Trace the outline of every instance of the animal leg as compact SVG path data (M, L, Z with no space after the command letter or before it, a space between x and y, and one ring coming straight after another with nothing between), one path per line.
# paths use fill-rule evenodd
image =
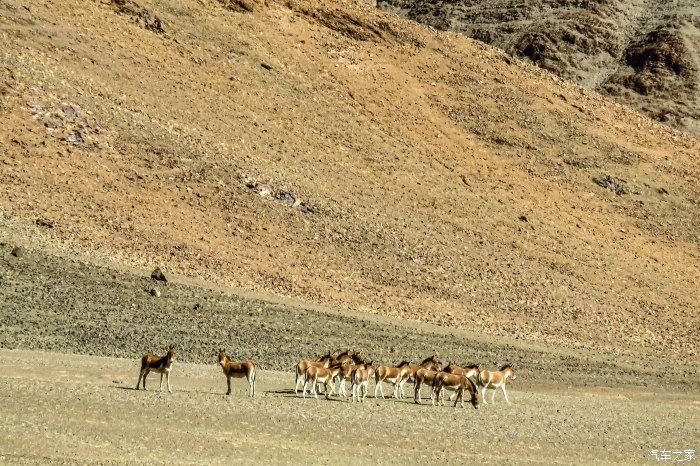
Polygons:
M163 379L163 375L165 374L161 373L160 376L160 386L159 391L162 392Z
M482 399L484 404L488 404L486 400L486 386L483 386L482 389Z
M167 384L168 392L172 394L172 392L169 380L169 373L170 372L166 373L166 380Z
M310 390L312 395L314 395L317 399L316 392L317 389L316 385L316 381L312 379L311 382L311 390Z
M495 404L495 400L496 388L493 388L492 393L492 403L490 404Z
M139 390L142 378L144 378L144 372L146 372L142 369L139 374L139 377L135 388L137 389L135 390ZM145 390L145 385L144 388ZM145 383L145 380L144 381Z
M143 389L146 390L146 379L150 371L148 368L147 368L144 373L143 380Z
M226 395L230 395L231 393L231 377L227 375L227 390Z
M318 379L316 378L314 378L312 382L312 389L316 400L318 400L318 388L319 390ZM327 387L326 388L324 384L324 389L328 388Z
M507 403L510 405L511 404L507 396L507 393L505 388L505 384L504 383L501 387L503 393ZM494 391L495 393L495 390Z

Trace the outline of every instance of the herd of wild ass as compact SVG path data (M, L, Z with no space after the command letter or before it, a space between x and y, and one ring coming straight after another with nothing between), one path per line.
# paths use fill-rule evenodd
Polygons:
M497 371L480 370L478 364L461 367L451 363L445 365L433 355L417 365L405 360L396 366L375 365L358 352L347 351L338 355L328 354L314 360L301 359L295 366L296 379L295 394L302 388L302 397L306 399L307 387L317 400L321 385L328 400L335 392L337 383L338 395L347 398L346 381L350 381L352 401L365 402L370 380L374 378L374 397L378 399L378 392L384 399L383 383L393 384L393 397L398 399L405 398L405 383L414 382L414 403L422 404L421 391L423 385L430 386L431 404L445 405L445 388L453 391L454 406L464 405L464 391L470 392L472 406L479 408L479 398L477 388L481 390L482 400L486 403L486 389L492 389L491 404L495 401L496 389L502 390L506 403L510 404L505 387L508 380L516 378L512 364L506 364ZM144 355L141 360L141 368L136 389L141 385L146 389L146 376L152 371L160 374L160 390L162 390L164 375L166 380L168 391L172 393L169 378L177 352L171 344L165 356ZM256 367L254 361L234 361L227 356L224 349L219 349L218 361L227 379L227 395L231 395L231 378L246 378L249 386L248 395L255 396Z

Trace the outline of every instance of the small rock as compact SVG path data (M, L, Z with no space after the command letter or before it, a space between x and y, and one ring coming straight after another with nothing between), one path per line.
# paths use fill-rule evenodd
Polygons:
M152 26L152 29L158 32L165 32L165 25L163 21L160 18L156 17L154 22Z
M84 137L81 131L76 130L71 133L66 137L66 141L70 144L77 147L84 145L85 141Z
M594 178L593 181L601 187L612 190L614 192L619 195L629 194L630 191L625 181L623 180L612 177L609 175L604 176L606 177L600 178Z
M261 66L265 69L269 71L270 70L272 70L272 66L268 64L264 63L261 63Z
M37 219L35 222L37 226L49 228L53 228L54 226L53 222L43 219Z
M527 222L529 221L527 216L525 215L521 215L519 218L520 221Z
M167 278L161 269L157 267L157 268L153 270L151 274L151 278L158 281L167 282Z
M280 191L275 194L275 199L282 202L288 204L286 205L292 206L296 203L296 199L295 198L291 193L283 191Z
M150 294L155 297L160 297L161 295L161 293L159 289L157 288L153 288L150 290Z
M22 257L24 254L24 248L17 246L19 247L14 247L11 252L11 255L18 258Z
M302 202L299 206L300 209L303 213L314 214L317 212L316 209L315 209L307 204L303 203Z
M65 115L70 117L75 116L77 112L76 111L72 106L67 105L63 107L62 110Z
M250 188L254 190L261 196L266 197L271 195L273 191L271 187L267 184L258 182L251 182L246 185Z

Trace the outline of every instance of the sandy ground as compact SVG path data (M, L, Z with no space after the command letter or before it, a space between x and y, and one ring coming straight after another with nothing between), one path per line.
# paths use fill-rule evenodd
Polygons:
M252 399L245 396L243 381L235 385L233 397L224 396L225 379L215 365L178 364L172 374L173 395L157 392L157 378L151 376L149 392L133 391L138 364L133 360L24 351L0 350L0 396L4 419L0 427L0 462L116 463L221 463L262 461L266 463L297 462L323 464L339 462L362 463L448 462L461 463L486 460L510 463L647 463L646 452L653 448L696 448L700 432L700 395L617 389L533 386L523 391L515 382L510 391L513 404L509 407L499 395L495 405L465 408L417 406L408 401L369 399L364 406L342 401L305 401L291 393L293 374L263 370L258 376L258 396Z

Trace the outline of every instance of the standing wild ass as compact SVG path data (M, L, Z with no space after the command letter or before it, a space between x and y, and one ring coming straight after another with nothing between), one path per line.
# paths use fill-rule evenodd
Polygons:
M146 390L146 378L150 371L153 371L161 374L160 383L160 390L162 393L163 377L165 373L167 384L168 392L172 393L169 381L169 373L171 372L176 353L173 345L170 345L165 356L159 356L151 354L147 354L142 357L139 378L136 385L136 390L139 390L139 385L143 379L143 389Z
M230 395L232 390L231 387L231 377L240 378L246 377L249 387L249 397L255 397L255 388L256 370L254 362L252 360L242 361L236 361L232 360L226 355L225 350L220 348L219 351L219 363L223 371L227 378L227 390L226 395Z
M493 389L492 396L492 404L494 404L496 389L500 388L504 395L505 399L508 404L511 404L507 395L505 386L508 378L515 380L516 376L513 366L510 364L506 364L498 371L481 371L477 378L477 384L481 387L483 402L487 405L486 396L486 389L489 388Z
M377 399L377 390L380 390L383 400L385 397L383 393L382 382L394 383L394 390L393 397L399 399L399 388L402 382L410 364L410 362L404 361L395 367L381 365L375 369L375 391L374 395Z

